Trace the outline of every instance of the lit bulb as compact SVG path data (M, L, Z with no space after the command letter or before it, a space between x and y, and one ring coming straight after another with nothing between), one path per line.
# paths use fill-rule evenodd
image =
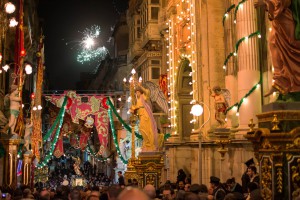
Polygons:
M121 96L119 99L118 97L118 101L122 101Z
M239 116L239 112L238 113L237 111L236 116Z
M142 77L139 77L139 81L141 84L142 80Z
M133 76L136 72L134 68L133 68L131 72L132 75L133 73Z
M225 13L225 17L228 17L228 13Z
M16 9L15 5L10 2L9 2L7 3L6 3L4 7L5 7L5 12L9 14L12 14L15 10Z
M18 25L18 23L15 18L11 18L10 20L9 27L14 27Z
M42 110L42 106L40 105L38 105L37 109L40 110Z
M125 82L127 81L125 77L123 80L124 83L127 83Z
M235 51L233 55L236 56L237 56L237 53Z
M261 35L259 33L258 38L261 38Z
M31 74L32 73L32 69L31 65L27 64L26 63L25 68L26 74Z
M234 20L234 24L236 24L236 20Z
M35 107L34 105L33 110L36 111L37 109L36 105Z
M7 72L10 67L8 66L10 65L5 65L2 67L5 72Z
M225 66L224 64L223 69L226 70L226 65Z

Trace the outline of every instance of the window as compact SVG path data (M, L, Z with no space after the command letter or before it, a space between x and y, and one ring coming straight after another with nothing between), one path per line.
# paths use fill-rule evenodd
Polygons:
M154 20L158 20L159 7L151 7L151 19Z
M159 0L151 0L151 4L159 4Z
M151 60L151 64L154 65L160 65L160 60Z
M154 67L152 67L151 75L152 75L151 79L159 79L160 75L160 68Z

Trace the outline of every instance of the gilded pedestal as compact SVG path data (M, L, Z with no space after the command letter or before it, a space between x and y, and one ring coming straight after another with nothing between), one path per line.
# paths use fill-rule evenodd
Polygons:
M134 165L134 166L139 177L139 184L142 188L143 187L148 184L152 184L155 188L158 188L160 183L161 175L161 171L164 165L163 158L163 154L159 152L141 152L139 155L138 160Z
M256 158L259 160L260 177L262 192L264 199L284 200L295 199L292 197L300 191L300 109L300 103L294 103L274 103L265 107L263 110L264 112L258 115L258 129L252 129L244 136L253 143Z
M31 151L28 151L23 154L23 160L22 173L23 171L22 176L22 183L25 185L32 185L30 184L31 182L31 169L32 159L33 155Z
M5 150L4 163L3 183L4 188L5 187L8 187L14 189L17 187L17 160L18 146L21 140L19 139L15 139L9 138L6 134L2 134L0 138L0 140L3 145Z

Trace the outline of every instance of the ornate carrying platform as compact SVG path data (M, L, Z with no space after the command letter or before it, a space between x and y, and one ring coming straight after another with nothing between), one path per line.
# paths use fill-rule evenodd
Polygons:
M139 186L143 188L146 184L151 184L156 188L160 187L159 186L160 181L161 177L161 171L164 165L163 158L163 154L159 152L141 152L138 157L138 159L130 160L128 164L126 174L125 172L126 181L129 179L137 179L138 181Z
M276 103L278 102L264 106L263 113L257 115L258 119L258 128L253 130L253 124L248 126L252 129L244 136L253 143L255 156L259 162L260 183L264 199L283 200L291 200L295 198L293 196L300 194L300 103L296 102L288 103Z

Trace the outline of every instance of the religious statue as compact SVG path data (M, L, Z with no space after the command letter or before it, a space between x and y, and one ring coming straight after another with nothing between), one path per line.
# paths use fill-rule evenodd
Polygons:
M10 90L11 92L9 96L10 102L10 116L8 125L10 129L12 135L18 135L14 131L17 121L18 116L20 112L21 102L22 100L20 96L19 95L19 90L17 85L12 85Z
M73 157L72 155L72 158L75 162L73 166L74 168L75 173L79 176L83 175L82 174L82 172L80 170L81 159L78 157Z
M138 115L139 119L139 131L141 134L143 138L142 149L143 152L148 151L156 151L158 146L158 138L156 122L155 122L150 104L150 90L147 89L140 85L136 85L135 89L136 99L136 103L131 106L130 111L132 113L134 113Z
M226 89L222 89L218 86L216 86L212 88L214 89L209 88L210 96L214 98L215 102L215 118L219 124L218 128L219 127L222 128L226 128L227 124L225 120L226 116L226 111L229 105L229 101L230 95L229 91Z
M289 93L296 93L300 92L300 69L299 65L300 61L300 23L299 12L300 0L258 0L255 6L265 5L268 16L271 21L272 25L272 29L270 33L269 40L269 46L272 58L272 63L274 68L273 83L272 87L269 92L265 94L265 97L270 95L274 92L278 91L281 95L285 95Z
M30 118L26 118L25 123L26 123L25 126L25 130L24 139L25 143L24 145L27 151L29 151L29 146L31 142L32 127L33 125L32 120Z

